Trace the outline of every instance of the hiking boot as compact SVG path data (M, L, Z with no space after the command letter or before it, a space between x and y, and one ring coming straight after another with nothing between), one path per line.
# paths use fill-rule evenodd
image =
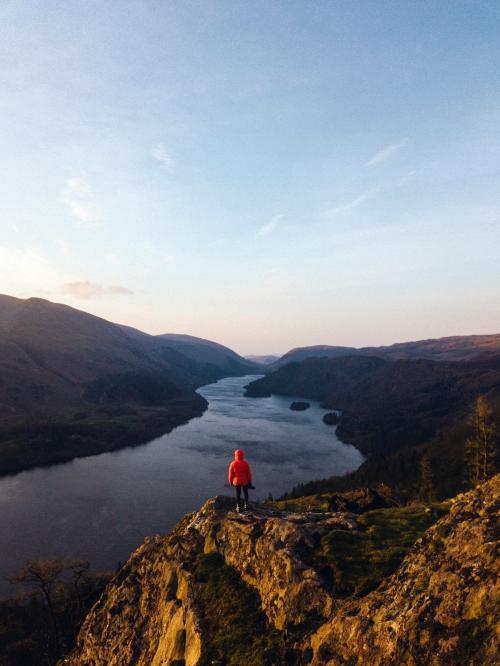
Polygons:
M236 505L236 512L238 512L239 514L240 510L240 506L238 505Z
M243 505L243 510L245 511L249 509L247 508L249 508L247 504L246 503Z

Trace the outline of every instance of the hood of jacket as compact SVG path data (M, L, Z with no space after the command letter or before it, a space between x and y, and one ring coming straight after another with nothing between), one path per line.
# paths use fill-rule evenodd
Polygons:
M240 461L244 459L244 451L240 449L236 449L234 453L234 459L238 461Z

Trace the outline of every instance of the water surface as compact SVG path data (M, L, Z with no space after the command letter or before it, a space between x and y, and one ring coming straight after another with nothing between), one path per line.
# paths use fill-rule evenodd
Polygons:
M322 423L323 409L314 401L306 412L292 412L289 406L294 397L244 398L244 386L257 377L225 378L198 391L209 401L209 408L202 416L145 445L75 460L56 466L31 470L0 480L0 593L9 595L14 589L4 578L16 572L25 560L43 557L82 557L90 560L93 568L113 568L141 543L146 535L168 532L186 512L197 510L206 499L218 494L233 494L226 484L227 469L235 448L243 448L252 467L255 489L250 499L265 499L270 492L276 497L300 482L348 472L357 468L363 460L362 454L352 446L343 444L336 438L334 429Z

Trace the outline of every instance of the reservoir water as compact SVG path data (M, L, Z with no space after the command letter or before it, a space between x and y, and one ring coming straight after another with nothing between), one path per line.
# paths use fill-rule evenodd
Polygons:
M58 557L78 557L90 560L92 569L112 569L138 546L147 535L168 532L184 514L198 509L206 499L219 494L234 494L226 482L227 468L235 448L243 448L252 468L256 490L251 492L250 500L266 499L270 493L277 497L298 483L352 471L363 462L363 455L352 446L341 443L335 436L335 429L322 423L324 410L314 401L306 412L295 412L288 409L294 397L244 398L244 386L257 377L248 376L224 379L199 389L210 405L202 416L145 445L75 460L61 465L31 470L0 479L0 594L7 595L18 592L5 578L15 573L27 559Z

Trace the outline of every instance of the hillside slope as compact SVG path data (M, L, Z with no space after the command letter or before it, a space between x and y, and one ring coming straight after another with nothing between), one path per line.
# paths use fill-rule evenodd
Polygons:
M256 666L289 664L323 666L357 665L392 666L439 663L444 666L494 664L500 656L495 634L499 592L495 584L499 573L498 522L500 476L481 487L455 499L448 514L435 522L440 514L422 511L419 525L423 536L419 539L412 520L405 522L401 513L410 509L386 509L358 515L350 513L293 513L256 505L249 514L240 515L231 510L232 502L221 497L210 501L197 513L184 518L169 536L149 538L120 570L85 620L73 652L59 663L69 666L138 666L227 664ZM346 563L360 557L355 547L359 539L373 539L374 530L362 527L367 523L378 526L379 549L385 542L381 552L398 551L372 592L366 587L354 595L342 589L342 578L360 574ZM332 542L344 545L344 569L339 569L338 548L331 549ZM411 530L411 541L402 546L405 536L403 524Z
M31 466L56 462L146 441L203 412L207 402L194 392L195 388L233 373L229 363L201 362L179 351L167 340L127 327L123 327L71 307L37 298L22 300L0 295L0 409L3 417L0 426L0 473L14 472Z
M4 297L0 303L0 339L4 349L11 351L0 356L1 370L0 403L4 411L13 416L27 416L59 412L81 399L97 379L128 372L162 372L172 387L172 395L190 391L210 376L202 367L154 337L133 329L127 329L79 310L41 299L8 299ZM112 399L104 390L99 398L100 402Z
M169 347L183 354L187 357L202 365L206 365L213 368L215 372L222 372L227 376L239 376L247 374L260 374L262 369L259 363L246 359L227 347L215 342L188 335L174 334L163 334L156 337L168 343Z
M322 357L335 358L348 355L357 354L379 356L389 359L423 359L441 361L451 361L470 360L476 358L482 354L500 354L500 334L491 334L488 335L450 336L441 338L397 343L385 346L359 348L325 345L319 345L295 348L285 354L272 364L272 369L277 369L289 363L302 361L308 358L318 358Z
M244 357L248 360L265 366L270 365L277 361L280 357L274 354L269 354L267 355L251 355Z
M500 356L457 362L439 362L421 359L403 359L391 361L376 356L354 355L334 359L314 358L284 366L276 371L248 385L246 395L253 397L263 397L272 394L296 395L321 401L325 407L343 411L337 433L341 439L356 446L370 457L359 470L330 486L331 490L345 490L352 487L383 482L398 486L401 491L411 495L412 487L418 482L419 462L425 445L433 464L436 482L442 496L449 496L459 491L463 478L463 446L468 433L468 413L477 394L487 395L500 418ZM321 489L310 486L304 492L317 492Z
M308 358L325 358L323 357L334 358L354 354L359 350L353 347L324 345L313 345L315 346L300 347L294 348L290 350L271 364L271 369L274 370L290 363L300 362Z

